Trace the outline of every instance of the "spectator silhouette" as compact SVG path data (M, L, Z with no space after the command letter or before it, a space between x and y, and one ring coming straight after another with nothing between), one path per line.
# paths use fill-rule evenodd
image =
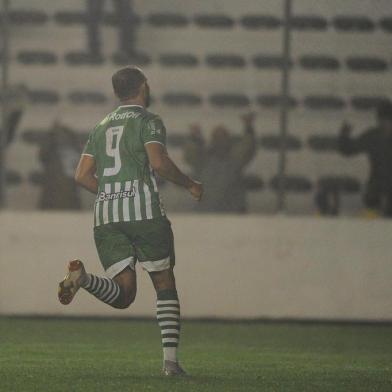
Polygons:
M79 158L82 147L75 133L70 129L60 124L55 123L47 138L41 146L39 153L39 158L43 167L44 173L41 196L38 206L42 209L81 209L81 203L78 189L74 180L74 174Z
M242 213L246 212L246 186L243 171L255 155L255 140L253 124L254 120L254 114L249 114L242 117L244 124L244 134L237 140L231 136L226 128L222 126L217 126L213 131L211 143L207 146L200 129L198 125L192 125L190 139L186 144L184 150L184 160L192 167L194 176L202 181L205 187L205 192L204 197L197 209L208 212L231 212Z
M135 43L135 18L133 13L131 0L112 0L117 19L116 24L119 30L119 52L126 56L131 57L135 55L134 47ZM100 24L102 23L104 14L104 0L87 0L87 6L88 16L87 21L88 43L89 54L94 57L102 57L102 46L100 30Z
M386 101L380 104L377 109L377 125L365 131L357 137L351 137L352 127L347 123L344 124L340 132L338 147L340 151L343 155L350 156L362 153L367 154L370 166L370 174L363 197L364 203L367 208L375 210L383 215L390 217L392 216L392 102Z
M22 84L10 86L4 97L2 96L7 102L6 107L6 112L7 112L5 124L6 129L2 132L5 132L4 141L6 146L14 140L17 129L23 116L24 111L26 104L28 92L26 86Z

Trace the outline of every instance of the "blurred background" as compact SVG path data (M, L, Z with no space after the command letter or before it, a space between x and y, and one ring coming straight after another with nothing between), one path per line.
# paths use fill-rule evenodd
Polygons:
M185 314L251 317L263 316L391 319L390 257L391 229L388 219L367 220L392 214L392 45L392 4L390 0L242 0L187 0L93 0L87 1L1 0L1 108L0 201L3 208L0 247L3 271L32 255L60 279L65 259L77 256L97 260L91 238L91 220L94 197L76 187L72 176L88 134L104 116L118 106L111 89L111 74L127 64L139 65L148 77L153 99L150 110L163 118L168 134L168 152L183 170L205 183L205 200L197 207L185 191L161 180L160 187L168 213L177 228L178 257L191 262L178 267L179 276L190 267L196 277L205 278L205 301L195 302L185 294ZM54 296L47 308L36 297L18 298L16 284L2 280L3 294L21 302L16 307L0 302L2 312L61 312ZM33 265L26 263L24 273L38 274ZM182 284L200 291L196 279ZM208 302L211 291L224 302ZM253 267L246 268L238 262L245 260ZM216 286L224 269L224 282ZM248 284L237 283L241 276ZM42 210L55 211L43 215ZM336 218L321 219L323 215ZM232 297L227 297L228 286Z
M342 146L342 134L353 140L368 130L380 126L376 109L392 95L391 60L392 6L389 0L334 1L322 2L310 0L224 1L176 1L102 0L57 2L12 0L2 2L2 77L3 115L2 202L5 207L14 210L55 209L90 209L93 198L83 191L76 190L71 177L89 130L117 105L111 90L110 78L113 72L125 64L138 64L146 72L152 88L153 102L150 110L161 115L168 131L168 151L183 169L204 181L211 197L198 209L208 211L272 214L278 211L295 214L362 215L365 208L371 208L375 214L387 215L389 179L379 169L372 201L365 203L370 173L369 151L374 145L374 140L363 142L356 155L348 157ZM168 211L191 211L194 207L186 194L174 186L162 183L161 187ZM374 148L385 148L375 155L383 155L380 165L392 163L392 147L386 142ZM219 184L212 181L219 173L223 178ZM208 159L221 153L221 159Z

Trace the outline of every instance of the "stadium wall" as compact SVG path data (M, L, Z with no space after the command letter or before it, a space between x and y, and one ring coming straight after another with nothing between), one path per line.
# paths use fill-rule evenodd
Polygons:
M384 220L368 221L357 219L329 219L286 217L172 215L172 219L176 240L177 263L176 271L183 315L188 317L249 318L277 318L369 320L392 320L392 265L390 261L392 238L392 222ZM83 213L26 213L2 212L0 218L0 314L7 315L108 316L154 316L155 296L147 275L138 267L138 296L132 308L122 311L110 309L82 291L71 305L63 306L58 303L56 294L58 281L63 277L66 260L73 258L82 258L91 272L101 274L101 268L96 255L91 229L91 215Z

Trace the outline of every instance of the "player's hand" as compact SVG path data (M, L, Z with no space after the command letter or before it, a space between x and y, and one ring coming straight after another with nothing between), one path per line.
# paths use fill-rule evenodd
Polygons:
M194 199L198 201L200 201L202 197L204 191L202 183L201 183L197 181L192 181L192 185L190 186L189 191Z

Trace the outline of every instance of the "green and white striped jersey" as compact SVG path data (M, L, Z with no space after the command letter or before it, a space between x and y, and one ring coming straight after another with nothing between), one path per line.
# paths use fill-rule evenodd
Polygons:
M135 105L125 105L119 107L113 112L106 116L95 128L90 135L82 154L94 157L96 163L98 184L98 192L95 204L94 225L98 226L110 223L143 220L156 218L166 215L161 202L153 170L150 166L145 148L147 143L155 143L166 144L166 130L160 117L147 111L143 107Z

